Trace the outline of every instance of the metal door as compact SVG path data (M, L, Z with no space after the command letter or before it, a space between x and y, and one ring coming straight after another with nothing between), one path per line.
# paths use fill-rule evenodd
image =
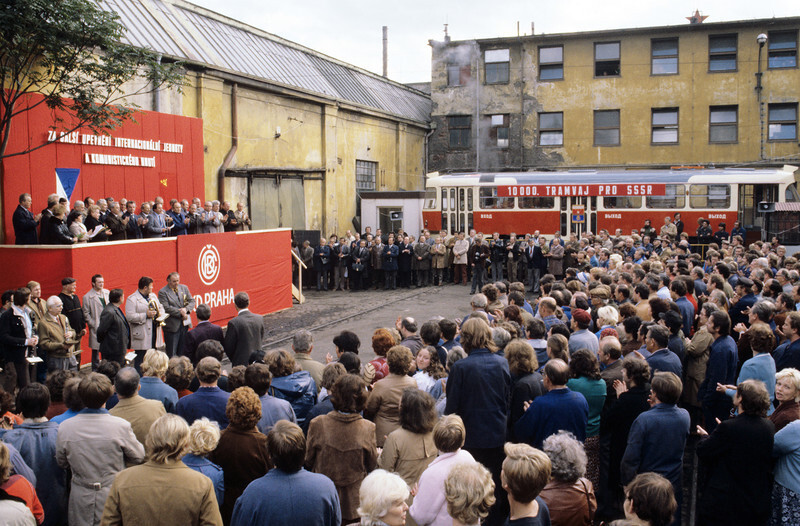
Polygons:
M268 177L250 177L248 183L249 207L253 229L291 228L298 230L305 230L305 202L302 178L296 177L266 176Z
M590 222L596 207L596 198L589 198L584 195L579 197L560 197L561 223L562 236L567 236L572 233L580 235L584 234L589 228ZM584 213L577 213L581 211Z

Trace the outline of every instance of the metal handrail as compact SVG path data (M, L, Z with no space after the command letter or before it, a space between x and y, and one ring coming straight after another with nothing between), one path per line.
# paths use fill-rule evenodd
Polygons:
M300 269L298 272L298 286L299 296L298 301L303 304L303 282L302 284L303 274L302 269L306 269L308 268L303 262L299 255L295 251L290 248L290 252L293 258L296 260L300 267Z

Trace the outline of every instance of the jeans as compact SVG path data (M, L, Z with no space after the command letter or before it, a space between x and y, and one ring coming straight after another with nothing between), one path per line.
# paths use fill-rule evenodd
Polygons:
M485 283L483 278L484 274L484 269L473 265L472 279L471 294L475 294L477 289L479 293Z
M498 282L503 280L503 268L504 264L500 261L492 261L491 266L492 282Z

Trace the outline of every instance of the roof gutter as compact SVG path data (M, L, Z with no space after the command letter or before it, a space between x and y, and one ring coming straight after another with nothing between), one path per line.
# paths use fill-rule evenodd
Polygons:
M232 83L231 94L231 146L224 159L218 171L217 185L218 187L218 200L221 202L225 200L225 174L230 166L237 151L238 147L238 96L238 87L237 83Z

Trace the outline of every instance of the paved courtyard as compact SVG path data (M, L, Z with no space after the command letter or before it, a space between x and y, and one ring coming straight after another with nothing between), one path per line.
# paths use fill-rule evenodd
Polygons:
M264 348L269 350L280 348L291 349L291 336L297 329L306 328L312 331L314 338L313 358L324 362L325 354L334 352L333 337L345 329L355 332L361 340L360 357L363 363L375 357L371 347L371 338L374 331L382 327L393 327L398 316L413 316L419 325L436 316L459 318L469 314L470 286L448 284L441 287L434 286L422 288L400 289L393 291L374 290L353 292L343 291L321 292L306 290L306 303L301 305L295 304L292 308L265 316L267 331Z

